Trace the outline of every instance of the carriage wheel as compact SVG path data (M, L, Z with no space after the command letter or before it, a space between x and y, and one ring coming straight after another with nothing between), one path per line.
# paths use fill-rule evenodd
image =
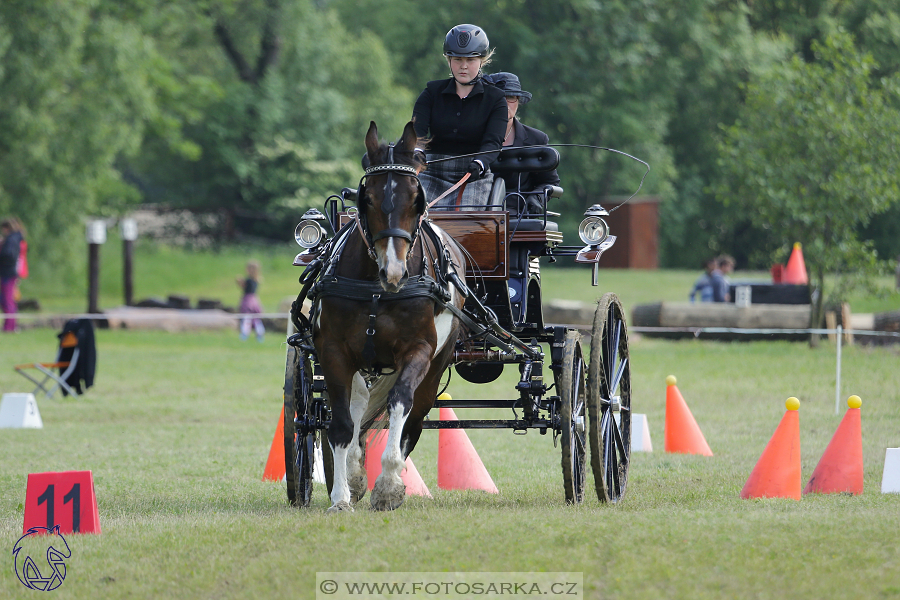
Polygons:
M581 349L581 337L578 332L569 330L566 334L563 351L563 360L557 379L557 388L560 399L562 465L566 503L579 504L583 502L586 476L586 450L587 444L585 427L586 419L585 366Z
M317 430L303 432L296 429L294 421L296 416L311 414L313 406L312 395L312 376L311 363L308 358L301 359L301 354L293 347L289 347L287 354L284 395L284 437L287 495L291 505L305 507L310 504L313 487L313 473L316 442L318 437L323 446L324 469L329 476L331 468L329 459L331 455L324 433Z
M588 402L589 422L588 433L591 449L591 463L598 498L602 502L618 502L625 494L631 448L631 386L627 331L621 303L615 294L607 293L600 300L594 316L588 377Z

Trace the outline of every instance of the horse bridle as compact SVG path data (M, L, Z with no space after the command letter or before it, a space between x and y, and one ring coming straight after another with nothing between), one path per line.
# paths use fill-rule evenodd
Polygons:
M394 163L394 144L390 144L388 148L388 163L368 167L360 181L357 192L358 206L362 206L365 198L367 180L370 176L387 172L384 197L381 204L381 211L388 216L394 210L392 178L394 174L415 178L419 196L417 200L418 211L420 218L426 211L425 204L424 191L418 177L418 172L413 166ZM370 231L365 210L359 210L360 232L363 236L369 249L369 256L374 259L374 243L382 239L394 237L404 239L409 243L407 258L412 251L420 229L421 218L416 220L416 224L412 233L400 228L389 228L372 235Z

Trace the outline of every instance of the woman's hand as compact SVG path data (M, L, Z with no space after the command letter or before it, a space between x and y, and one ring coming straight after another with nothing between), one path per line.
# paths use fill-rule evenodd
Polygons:
M467 170L470 175L469 181L475 181L479 179L483 176L485 170L483 165L480 160L474 159L470 164Z

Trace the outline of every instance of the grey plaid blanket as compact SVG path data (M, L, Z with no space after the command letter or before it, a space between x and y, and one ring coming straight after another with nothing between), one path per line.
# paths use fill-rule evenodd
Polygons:
M428 203L439 196L462 178L472 160L471 156L433 163L429 163L427 169L418 176L425 192ZM463 196L461 210L483 210L488 201L493 181L493 175L489 170L482 178L474 182L467 182ZM455 207L458 189L441 200L433 209L444 210L438 207ZM448 158L448 155L430 154L428 160Z

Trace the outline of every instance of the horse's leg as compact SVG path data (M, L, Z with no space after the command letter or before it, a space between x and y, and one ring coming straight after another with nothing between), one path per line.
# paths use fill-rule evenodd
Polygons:
M415 447L422 432L422 424L424 419L433 407L444 371L450 365L458 332L454 329L447 336L448 343L444 343L439 353L432 361L428 372L415 391L412 407L408 414L401 439L401 449L404 459L409 456Z
M333 459L333 485L331 495L332 505L327 512L353 511L350 503L351 497L348 481L348 468L349 451L353 438L354 425L350 405L350 399L355 373L347 367L336 352L329 361L322 361L323 373L325 377L332 410L332 417L328 432L328 439L332 449Z
M381 459L382 471L375 483L371 498L372 507L377 510L395 510L404 502L406 488L401 477L402 470L405 466L405 456L401 450L401 437L407 417L411 408L414 394L430 366L431 347L424 343L404 354L410 359L406 364L398 368L399 377L388 395L387 409L389 429L386 447Z
M353 424L353 436L348 451L347 464L348 482L350 493L350 500L353 505L365 496L368 484L363 447L365 440L360 440L362 419L369 401L369 393L364 379L358 371L353 375L350 398L350 413Z

